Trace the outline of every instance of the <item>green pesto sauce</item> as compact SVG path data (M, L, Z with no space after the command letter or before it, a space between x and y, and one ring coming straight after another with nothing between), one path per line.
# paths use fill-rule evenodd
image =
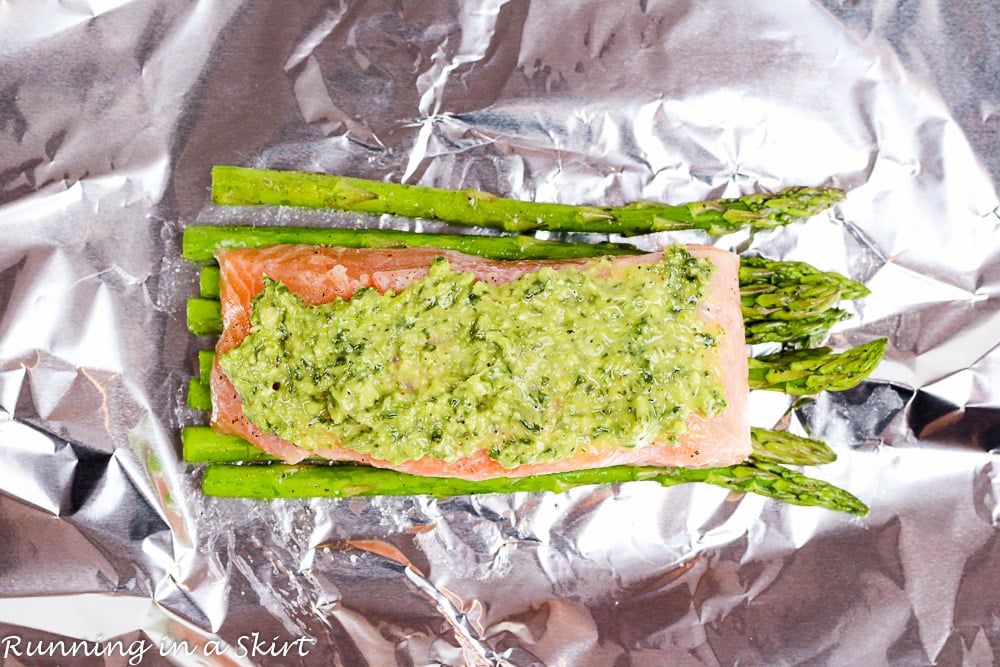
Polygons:
M279 282L265 280L265 289L253 302L251 332L242 344L221 357L221 366L242 397L246 417L265 431L312 450L338 442L344 447L395 463L427 456L450 461L487 447L491 457L506 467L566 458L586 443L632 447L655 437L670 441L685 431L685 421L693 411L709 417L725 408L717 361L716 330L709 328L696 314L715 266L677 246L668 248L663 261L597 274L609 259L596 259L583 270L542 268L501 286L475 280L472 274L452 271L444 257L434 260L427 276L396 294L364 288L350 298L311 308Z

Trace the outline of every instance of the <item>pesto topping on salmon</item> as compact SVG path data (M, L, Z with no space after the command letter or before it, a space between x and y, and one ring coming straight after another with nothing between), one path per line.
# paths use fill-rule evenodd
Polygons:
M483 450L505 467L567 459L586 445L639 447L655 440L668 444L686 431L686 420L693 414L710 417L726 408L719 367L718 327L705 323L697 313L715 269L710 260L694 258L683 246L670 246L659 261L643 264L619 263L603 257L576 268L544 267L500 285L478 280L470 273L454 271L444 257L434 260L426 276L396 294L363 287L349 299L308 306L280 282L265 279L265 288L252 302L251 331L239 346L222 355L219 362L241 397L246 418L263 430L310 450L340 446L396 464L426 456L450 462Z

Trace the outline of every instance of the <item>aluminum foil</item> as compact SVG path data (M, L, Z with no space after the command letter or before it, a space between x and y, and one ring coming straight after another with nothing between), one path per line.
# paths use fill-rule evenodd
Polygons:
M1000 663L1000 461L1000 286L998 8L991 3L791 1L779 3L700 2L267 2L152 0L6 1L0 5L0 648L3 665L984 665ZM830 337L836 347L889 336L886 361L857 389L800 403L775 395L753 397L753 420L825 438L840 454L837 463L810 470L866 500L873 512L863 519L694 485L663 489L649 483L578 489L564 494L259 502L202 498L198 470L179 462L179 428L201 418L185 407L185 387L205 342L186 333L183 304L197 290L195 269L178 258L183 227L211 223L302 224L442 229L442 225L346 214L216 208L208 202L209 170L214 163L319 170L571 203L703 199L800 184L832 184L848 190L847 200L830 212L779 230L706 239L723 247L812 263L863 280L873 292Z

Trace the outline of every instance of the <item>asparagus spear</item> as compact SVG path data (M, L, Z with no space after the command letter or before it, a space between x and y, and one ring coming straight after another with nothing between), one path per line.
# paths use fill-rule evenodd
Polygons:
M415 495L443 497L489 493L546 492L559 493L580 485L613 484L634 481L653 481L665 486L694 482L701 482L723 487L735 492L751 492L792 504L818 506L858 515L867 514L868 507L853 495L826 482L811 478L776 464L758 463L705 469L620 466L517 478L504 478L480 481L413 476L389 470L353 465L237 465L213 464L206 468L202 488L206 495L257 499Z
M223 325L221 311L221 306L218 300L199 298L190 298L187 303L187 324L190 332L199 336L208 336L217 335L222 332Z
M791 320L805 320L820 313L828 312L830 306L840 300L854 299L867 296L870 292L865 286L834 272L821 272L805 262L771 260L758 257L741 257L739 273L742 312L746 321L767 322L772 319ZM219 267L213 263L201 266L199 277L199 294L206 299L219 297L220 279ZM433 238L439 235L415 234L407 240L407 245L417 245L424 236ZM568 244L553 244L557 251L566 254ZM613 246L613 250L622 253L627 249L622 246ZM587 247L580 252L588 252L594 244L579 244ZM542 252L542 247L533 246L533 251ZM762 263L767 265L767 270L761 270ZM230 238L237 239L238 231ZM247 247L261 247L247 243ZM549 259L543 255L537 259ZM218 228L200 228L204 230ZM224 242L230 242L227 236Z
M221 273L218 264L206 264L200 267L199 278L199 293L202 298L218 298L220 295L220 287Z
M211 398L211 392L209 383L199 378L189 379L187 405L194 410L210 411L212 407Z
M754 296L770 293L785 293L789 287L800 291L791 293L791 301L796 295L806 292L811 288L822 286L835 291L840 299L855 299L870 295L870 290L862 284L847 278L836 272L822 271L804 262L774 260L762 257L743 256L739 272L741 284L759 286ZM757 305L766 313L766 308L775 305L765 300L755 300L745 302L747 306Z
M803 262L778 261L757 257L742 257L740 264L741 304L744 317L750 320L769 319L780 319L795 320L808 318L828 310L844 299L853 299L867 296L870 292L865 286L834 272L822 272Z
M667 486L690 482L701 482L718 485L736 492L752 492L795 504L820 506L856 514L867 514L867 507L852 495L827 483L809 478L779 465L815 465L833 461L836 455L824 443L783 432L757 428L751 430L753 449L752 459L741 465L709 469L663 468L622 466L513 479L502 479L479 482L414 476L389 470L351 465L218 465L237 462L273 462L278 460L239 437L217 433L207 426L190 426L182 429L183 459L190 463L209 463L202 487L207 495L259 498L298 497L347 497L359 495L406 495L425 494L439 497L483 493L562 491L582 484L610 484L628 481L651 480Z
M804 262L776 261L761 257L742 257L739 272L741 291L741 305L748 343L781 342L809 343L825 334L835 324L849 317L849 313L834 306L841 301L867 296L870 292L865 286L838 273L821 271Z
M279 459L265 452L239 436L218 433L208 426L185 426L181 431L183 460L189 463L233 463L279 461Z
M849 313L840 309L830 309L808 317L797 319L789 319L784 312L779 312L774 319L753 319L744 317L745 337L747 344L753 344L771 342L808 346L825 336L833 325L850 317Z
M754 427L751 431L753 451L751 457L757 464L762 462L789 465L820 465L836 461L836 453L824 442L792 434L786 431L773 430Z
M214 361L214 350L202 350L198 352L199 368L198 377L192 378L189 383L188 398L188 406L196 410L208 411L212 410L210 380L211 371Z
M761 228L785 225L797 219L808 218L840 201L845 194L839 189L827 187L792 187L773 194L757 193L738 198L673 205L650 202L638 202L616 207L579 206L513 200L476 190L450 190L332 175L223 166L213 168L212 198L215 203L229 205L257 205L262 204L326 208L434 219L456 224L492 227L511 232L522 232L539 229L568 232L614 233L628 235L665 231L699 229L714 233L727 233L747 226Z
M198 359L199 377L203 380L207 382L214 364L214 359L215 355L214 350L200 350L198 354Z
M264 246L288 243L323 245L356 248L397 248L419 246L437 247L495 259L565 259L606 255L639 254L639 250L632 246L612 243L577 243L545 240L527 236L484 236L453 234L426 234L396 230L292 227L203 226L186 227L183 234L182 251L185 259L198 262L214 262L214 250L221 249Z
M837 354L827 347L791 350L749 359L749 381L751 389L764 389L778 391L793 395L810 395L825 391L841 391L850 389L869 376L882 358L888 339L881 338Z
M275 462L281 460L264 452L239 436L219 434L207 426L189 426L182 429L183 459L189 463L220 463ZM750 429L754 461L791 465L818 465L835 461L836 454L823 442L794 435L788 432L756 428ZM323 461L312 458L312 462Z

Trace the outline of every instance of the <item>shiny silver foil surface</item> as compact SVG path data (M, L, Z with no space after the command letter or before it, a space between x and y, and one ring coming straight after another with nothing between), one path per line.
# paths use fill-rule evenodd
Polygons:
M530 0L318 2L135 0L0 0L0 661L5 665L990 665L1000 663L1000 287L1000 10L990 1L575 2ZM209 203L210 168L217 163L315 170L571 203L678 202L801 185L839 185L848 198L829 212L783 229L710 238L695 234L639 239L645 245L695 240L844 272L873 290L829 339L838 348L887 335L890 349L871 380L850 391L795 403L781 395L753 396L753 422L822 437L837 450L838 462L807 471L853 492L873 509L864 519L694 484L666 489L647 482L545 494L260 502L202 497L198 469L180 462L179 428L205 419L184 404L198 349L211 345L186 333L185 300L197 292L196 269L179 258L181 229L196 224L296 224L443 229L429 222L288 210L221 209Z

